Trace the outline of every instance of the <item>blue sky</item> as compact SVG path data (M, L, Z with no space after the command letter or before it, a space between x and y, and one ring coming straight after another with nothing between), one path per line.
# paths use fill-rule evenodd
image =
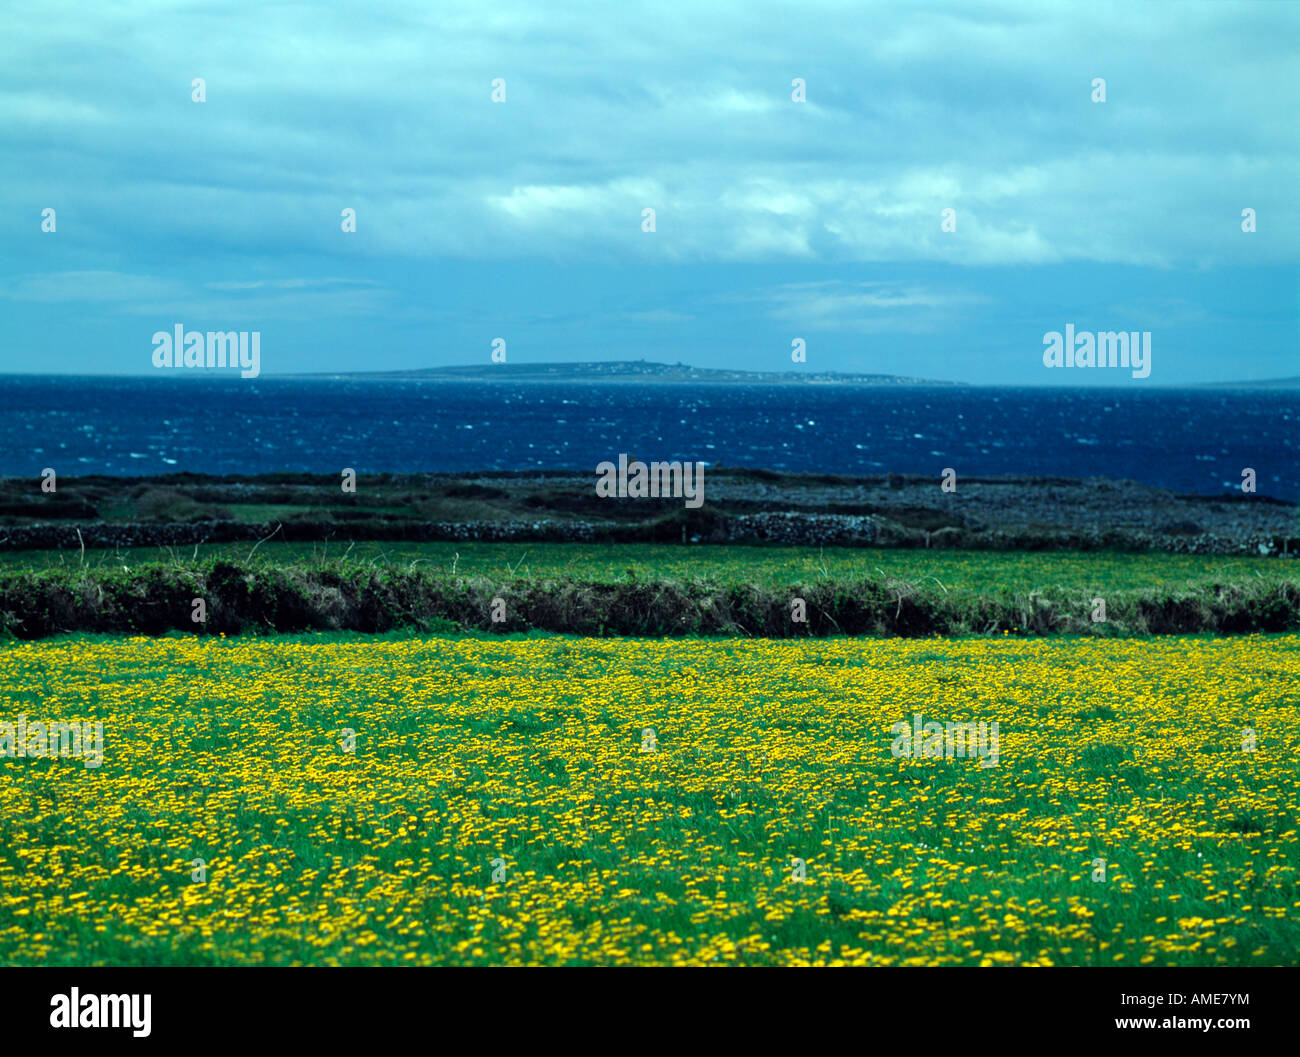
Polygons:
M1300 6L1295 3L663 3L171 4L54 2L5 9L0 65L0 371L151 374L152 334L173 328L261 331L261 373L407 368L488 361L493 338L505 338L510 362L638 358L743 369L873 371L984 383L1154 385L1300 375L1300 119ZM1046 370L1042 336L1070 324L1081 330L1151 330L1153 371L1144 382L1117 370ZM790 363L793 338L806 339L807 365ZM356 209L356 233L341 231L342 209ZM1257 231L1242 232L1242 209L1255 209ZM791 101L793 79L805 80L807 102ZM1106 102L1093 102L1093 78L1105 78ZM494 77L505 80L505 103L491 101ZM41 231L43 209L55 209L56 231ZM656 209L656 231L642 231L644 208ZM192 102L192 80L202 77L207 101ZM942 210L955 210L956 231L941 230Z

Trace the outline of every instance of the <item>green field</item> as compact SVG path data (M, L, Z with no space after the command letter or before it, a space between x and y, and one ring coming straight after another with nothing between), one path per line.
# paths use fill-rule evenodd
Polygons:
M1297 964L1299 946L1300 635L1225 638L699 641L331 636L260 639L79 637L0 646L0 717L103 722L102 765L73 757L0 759L0 964L997 964L1162 965ZM918 713L928 720L999 723L997 757L899 757L892 725Z
M958 590L982 591L1091 590L1106 592L1241 581L1259 577L1284 578L1300 584L1300 562L1261 557L1182 555L1163 552L1128 553L1052 551L1028 552L778 547L722 545L538 543L408 543L364 542L336 544L266 542L116 550L62 551L0 551L0 570L119 566L216 558L284 563L344 558L348 561L424 568L436 572L505 580L517 578L563 578L601 582L660 579L705 579L725 583L751 582L769 587L824 579L847 580L880 575Z

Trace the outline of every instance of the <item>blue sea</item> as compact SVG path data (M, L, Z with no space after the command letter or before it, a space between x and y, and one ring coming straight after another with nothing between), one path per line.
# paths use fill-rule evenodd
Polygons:
M1297 391L712 385L708 384L181 379L0 376L0 475L37 477L47 465L64 474L142 475L184 471L218 474L253 474L276 471L386 472L558 469L589 470L624 451L635 457L701 460L709 464L852 474L895 472L936 475L949 466L960 476L1015 474L1124 478L1188 493L1213 494L1240 489L1243 467L1256 470L1258 492L1288 499L1300 498L1300 395Z

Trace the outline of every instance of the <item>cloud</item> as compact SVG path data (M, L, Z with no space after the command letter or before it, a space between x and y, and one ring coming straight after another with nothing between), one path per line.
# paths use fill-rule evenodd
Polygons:
M620 313L614 318L625 321L649 323L663 323L667 324L688 322L696 317L690 314L666 310L649 310Z
M1292 116L1275 85L1296 82L1300 60L1277 39L1300 26L1296 7L1199 4L1133 9L1125 5L939 4L867 18L856 4L749 5L637 4L539 14L523 3L394 4L380 19L364 4L343 2L322 13L289 7L189 8L142 21L140 7L87 8L54 1L39 18L15 18L0 79L0 127L29 160L0 176L5 200L82 204L78 228L143 249L181 231L191 252L240 246L267 258L294 246L329 255L599 259L632 253L654 260L944 261L975 265L1071 260L1139 263L1294 261L1300 235L1288 197L1300 171ZM1269 218L1249 245L1232 220L1247 203ZM349 246L337 230L342 205L359 208L358 237ZM641 207L660 211L658 238L638 239ZM958 231L939 238L939 210L958 210ZM1092 77L1108 76L1107 102L1090 101ZM790 101L792 77L807 79L809 103ZM208 102L190 102L192 77L206 77ZM507 103L490 102L491 78L507 81ZM79 63L60 61L75 44Z
M940 329L962 310L987 303L985 296L959 291L940 291L912 282L866 281L827 281L785 284L730 297L725 300L749 300L766 305L765 316L798 327L813 330L831 330L862 333L922 333Z
M285 279L243 281L217 281L205 283L205 289L229 291L264 290L284 290L323 289L338 286L355 286L364 287L377 285L373 280L346 278L291 278Z
M103 270L78 270L20 277L7 287L0 287L0 297L27 302L53 303L60 302L102 302L122 304L140 299L173 295L185 289L184 283L169 279Z
M180 280L106 271L86 270L23 277L7 289L0 289L0 296L12 300L36 303L88 303L116 309L121 314L237 320L308 319L371 312L383 306L389 294L371 280L299 278L244 281L218 281L196 284Z
M284 330L282 353L299 340L304 368L329 355L349 364L362 343L392 365L480 353L489 337L507 333L513 355L614 357L655 347L673 325L673 354L725 365L775 322L828 332L933 335L979 325L984 333L1050 329L1052 316L1127 300L1155 320L1181 321L1187 365L1223 363L1224 324L1252 314L1251 353L1273 365L1294 357L1300 149L1288 86L1300 80L1300 4L1072 4L1033 0L937 0L889 7L843 2L631 0L540 8L519 0L396 0L381 7L345 0L318 9L235 0L215 7L142 0L113 6L53 0L9 12L0 45L0 149L21 163L0 167L0 297L6 302L6 356L51 346L132 348L136 319L320 322ZM854 355L849 338L821 343L826 357ZM41 209L57 208L58 233L40 233ZM1258 231L1241 232L1241 209L1257 210ZM1106 102L1091 102L1093 78L1107 79ZM206 79L207 102L191 101L193 78ZM356 232L340 230L342 209L356 209ZM507 102L491 102L493 78L507 83ZM791 100L793 78L806 81L807 102ZM644 208L656 209L656 232L641 230ZM726 305L725 291L761 291Z

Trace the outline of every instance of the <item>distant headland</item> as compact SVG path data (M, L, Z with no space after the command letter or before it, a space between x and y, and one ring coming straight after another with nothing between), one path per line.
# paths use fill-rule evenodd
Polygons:
M285 379L405 381L530 382L701 383L783 385L840 385L898 387L979 388L978 384L889 374L806 370L798 367L780 371L764 371L695 367L681 363L672 364L643 360L531 363L490 363L381 371L279 372L269 377ZM1300 388L1300 376L1273 379L1187 383L1171 387L1186 389L1245 389L1276 390Z
M898 375L795 370L785 371L758 371L691 367L682 363L672 364L638 360L632 361L536 363L496 363L389 371L340 372L286 375L280 377L431 381L597 381L608 382L786 384L831 384L965 387L966 383L914 378Z

